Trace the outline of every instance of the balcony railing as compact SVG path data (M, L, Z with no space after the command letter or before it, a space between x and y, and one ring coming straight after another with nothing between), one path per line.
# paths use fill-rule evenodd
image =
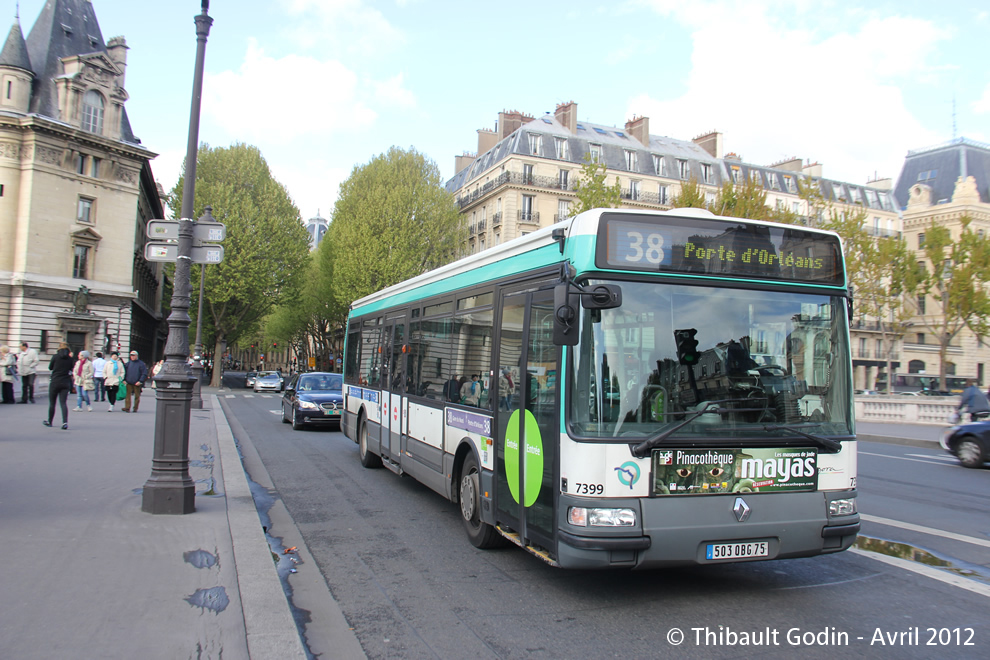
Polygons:
M502 212L498 212L493 215L492 220L492 224L493 228L500 226L502 222Z
M868 235L881 238L897 237L901 237L901 232L896 230L881 228L869 227L867 230Z
M627 199L631 201L637 201L646 204L652 204L656 205L665 204L666 200L662 202L659 193L638 191L634 191L631 189L626 189L621 191L620 195L622 199Z
M477 229L478 233L482 233L486 231L486 220L482 220L478 222Z
M539 224L539 212L529 212L520 210L518 213L518 222L524 223Z
M523 185L554 190L573 191L573 184L569 182L565 183L561 182L559 178L554 176L531 175L515 172L505 172L470 192L465 192L456 198L456 202L461 210L496 188L510 184Z

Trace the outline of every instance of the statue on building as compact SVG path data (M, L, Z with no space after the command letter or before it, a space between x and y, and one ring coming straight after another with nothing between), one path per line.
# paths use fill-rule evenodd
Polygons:
M77 291L73 294L73 313L82 315L89 314L87 307L89 302L89 290L85 285L81 285Z

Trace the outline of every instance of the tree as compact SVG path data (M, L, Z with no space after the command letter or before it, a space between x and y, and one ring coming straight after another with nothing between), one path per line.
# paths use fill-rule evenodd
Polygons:
M346 309L354 300L452 261L466 237L466 231L452 195L444 189L438 165L413 149L406 151L393 146L387 153L375 157L367 164L355 167L348 179L342 183L329 228L323 241L333 253L328 264L332 271L332 294L338 309Z
M261 321L281 302L296 292L308 258L308 234L301 222L300 215L283 185L275 180L259 150L249 145L235 144L228 148L212 148L203 143L198 153L195 209L202 209L207 205L212 206L214 218L227 226L224 262L206 267L204 314L211 320L215 357L221 356L225 345L258 330ZM184 181L181 177L169 197L169 205L176 218L180 213ZM199 269L192 268L192 292L198 292ZM220 369L214 369L212 385L219 386Z
M592 160L590 154L586 154L581 169L580 179L574 184L574 191L578 201L578 207L575 214L597 208L617 208L621 203L621 185L617 178L612 186L606 185L607 173L607 168L604 162Z
M926 230L923 249L926 259L925 270L919 288L919 295L914 304L919 314L920 322L938 338L940 363L939 374L939 389L946 390L948 348L952 341L965 326L979 337L984 337L989 330L987 320L990 315L990 297L985 286L990 278L990 241L970 229L971 219L967 216L962 216L960 236L954 240L950 229L943 225L936 225L934 219ZM930 296L938 303L939 309L933 314L926 314L928 308L921 301Z
M690 180L682 184L679 193L671 198L671 206L674 208L698 208L707 209L708 205L705 193L696 178L692 176Z

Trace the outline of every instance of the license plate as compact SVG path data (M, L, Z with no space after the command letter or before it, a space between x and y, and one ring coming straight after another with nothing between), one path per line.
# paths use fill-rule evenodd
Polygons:
M769 556L769 547L768 542L746 542L711 544L707 544L706 559L711 560L723 560L743 558L764 557Z

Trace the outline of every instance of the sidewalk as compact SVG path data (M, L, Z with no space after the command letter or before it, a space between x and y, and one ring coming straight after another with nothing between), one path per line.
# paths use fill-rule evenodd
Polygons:
M69 430L61 430L58 409L52 429L40 424L47 415L47 392L40 390L35 404L0 405L0 522L4 543L0 544L0 658L255 658L307 658L307 654L289 608L232 435L213 390L203 390L204 410L192 409L190 423L190 473L196 484L196 512L185 515L153 515L141 512L141 488L150 475L156 413L154 391L146 391L137 414L107 413L107 403L94 404L92 412L69 412Z

